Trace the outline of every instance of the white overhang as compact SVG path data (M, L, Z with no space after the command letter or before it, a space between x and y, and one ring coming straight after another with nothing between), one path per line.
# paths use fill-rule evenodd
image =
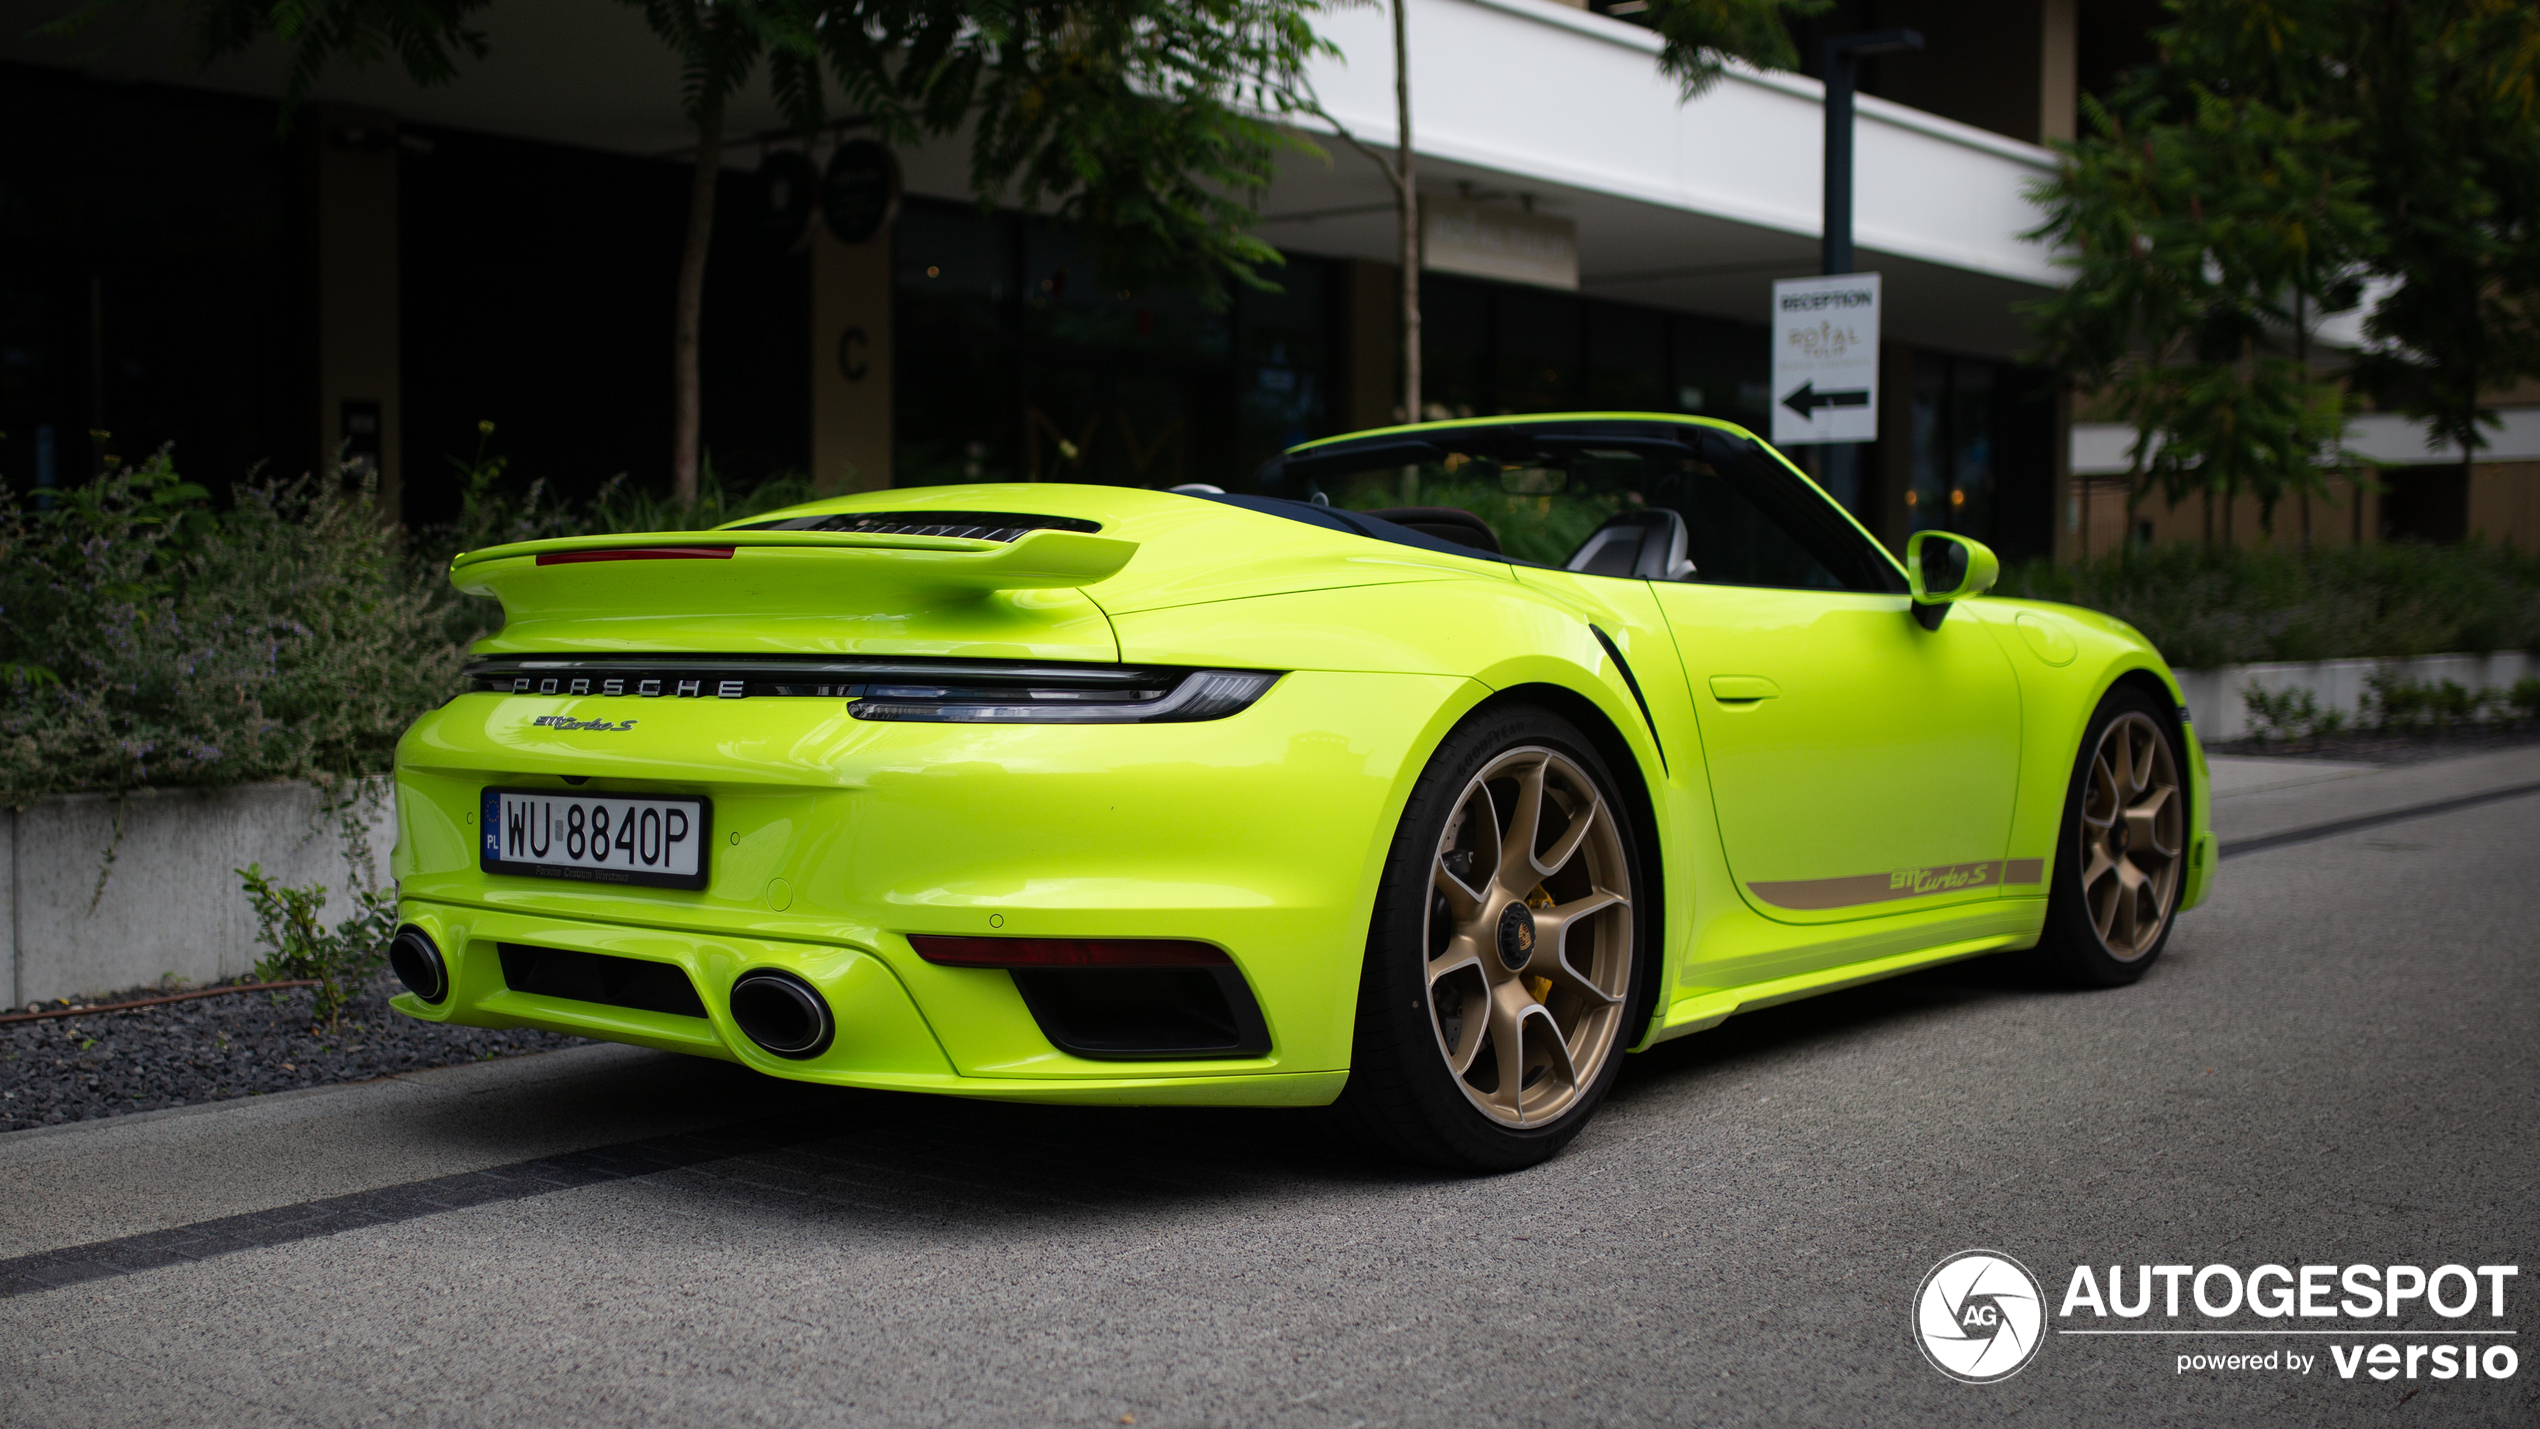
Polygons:
M1412 0L1409 15L1414 140L1424 189L1520 195L1578 223L1582 289L1592 294L1763 322L1772 279L1816 271L1822 190L1823 90L1815 79L1736 67L1690 104L1658 66L1660 42L1649 30L1544 0ZM2025 191L2054 170L2050 151L1866 95L1857 104L1855 226L1858 267L1887 272L1890 338L2004 356L2023 342L2015 305L2064 280L2046 248L2020 237L2040 220ZM1287 247L1388 261L1396 250L1388 187L1370 162L1328 140L1330 162L1291 161L1267 198L1265 232ZM1322 26L1345 55L1313 70L1323 104L1362 141L1390 150L1396 138L1390 18L1382 6L1332 12Z
M2458 464L2464 458L2458 445L2433 443L2427 423L2394 413L2366 413L2355 418L2344 435L2347 448L2376 463L2393 466ZM2124 423L2075 423L2070 434L2070 457L2074 474L2087 477L2120 475L2132 469L2129 457L2138 429ZM2474 456L2478 462L2540 461L2540 407L2498 408L2498 426L2484 429L2487 443Z

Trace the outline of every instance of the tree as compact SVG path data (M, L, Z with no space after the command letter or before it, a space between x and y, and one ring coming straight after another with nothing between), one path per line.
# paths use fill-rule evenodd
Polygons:
M684 107L697 138L674 326L674 501L693 501L699 460L698 333L726 106L764 68L789 124L811 133L825 123L829 85L888 141L913 142L970 129L970 182L983 207L1004 196L1028 209L1044 208L1088 237L1106 287L1184 286L1218 306L1231 285L1270 286L1259 270L1281 257L1252 231L1256 214L1244 197L1267 187L1279 152L1302 143L1275 121L1297 108L1306 63L1333 50L1310 25L1319 0L628 0L681 59ZM374 63L393 55L419 83L444 83L489 46L472 22L490 0L183 0L205 60L274 36L292 50L285 122L329 62ZM104 10L133 8L150 0L91 0L52 29L76 28Z
M2323 489L2320 457L2336 447L2350 415L2347 394L2310 370L2306 336L2321 314L2351 308L2357 300L2356 266L2378 234L2351 151L2355 124L2197 89L2190 116L2171 122L2162 104L2145 103L2130 120L2085 100L2091 135L2067 147L2059 176L2036 190L2049 218L2032 236L2059 243L2075 281L2033 308L2047 361L2087 388L2096 389L2135 427L2128 508L2158 489L2173 503L2198 490L2222 503L2227 536L2233 497L2255 495L2269 528L2281 497Z
M2047 353L2085 383L2127 368L2131 384L2116 389L2131 413L2171 428L2139 427L2137 475L2154 471L2142 443L2180 452L2156 473L2166 485L2265 492L2273 467L2231 460L2252 447L2293 456L2326 429L2331 408L2325 382L2299 392L2293 370L2257 364L2257 355L2290 356L2307 381L2310 321L2380 290L2345 379L2384 407L2427 420L2433 443L2472 452L2486 444L2482 395L2540 371L2540 7L2500 0L2167 0L2172 23L2155 33L2161 58L2128 77L2040 197L2051 217L2038 235L2071 244L2076 288L2041 309ZM2180 381L2169 400L2148 400L2158 351L2183 344L2212 357L2221 323L2198 317L2220 299L2208 288L2201 305L2127 269L2169 269L2208 250L2191 230L2217 200L2195 182L2221 183L2244 224L2285 223L2302 263L2238 267L2231 296L2251 360L2238 387ZM2130 258L2103 245L2134 230L2157 251ZM2163 171L2123 182L2125 145ZM2317 468L2307 459L2281 477L2298 488ZM2229 232L2217 253L2250 246L2247 233ZM2256 161L2248 144L2266 145L2272 158ZM2309 188L2265 187L2289 176Z

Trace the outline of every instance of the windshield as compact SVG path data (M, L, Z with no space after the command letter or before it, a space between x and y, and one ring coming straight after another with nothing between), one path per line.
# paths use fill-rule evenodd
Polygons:
M1488 540L1509 557L1600 574L1630 575L1598 561L1589 539L1609 523L1674 528L1663 512L1682 519L1685 544L1667 579L1744 586L1901 592L1905 586L1894 565L1820 493L1751 440L1697 425L1618 421L1431 428L1309 448L1273 461L1259 475L1264 491L1381 516L1399 525L1474 546ZM1457 532L1474 517L1487 534Z

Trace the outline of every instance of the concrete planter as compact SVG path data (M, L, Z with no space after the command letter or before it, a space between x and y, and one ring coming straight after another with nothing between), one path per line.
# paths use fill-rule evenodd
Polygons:
M12 1005L112 991L174 977L200 982L248 973L260 952L253 913L232 869L258 862L279 884L326 884L329 922L351 915L351 881L337 818L324 812L321 792L303 783L273 783L222 788L136 791L123 796L89 794L52 798L0 817L0 968ZM374 876L384 887L396 828L384 780L376 780L357 812L371 843ZM122 804L122 838L114 837L118 802Z
M2528 674L2540 673L2540 664L2521 651L2489 654L2450 654L2407 658L2262 663L2175 672L2184 693L2200 740L2209 743L2243 738L2253 731L2242 694L2251 684L2271 693L2308 688L2323 708L2344 711L2352 723L2361 711L2370 676L2385 669L2409 680L2434 684L2448 680L2472 691L2509 687Z

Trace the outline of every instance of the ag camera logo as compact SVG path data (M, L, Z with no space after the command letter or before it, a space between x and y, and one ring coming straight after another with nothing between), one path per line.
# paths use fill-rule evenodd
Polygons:
M1915 1300L1915 1337L1925 1357L1943 1374L1966 1384L1994 1383L2015 1375L2035 1358L2044 1337L2043 1284L2017 1260L1992 1250L1972 1249L1940 1261L1924 1278Z

